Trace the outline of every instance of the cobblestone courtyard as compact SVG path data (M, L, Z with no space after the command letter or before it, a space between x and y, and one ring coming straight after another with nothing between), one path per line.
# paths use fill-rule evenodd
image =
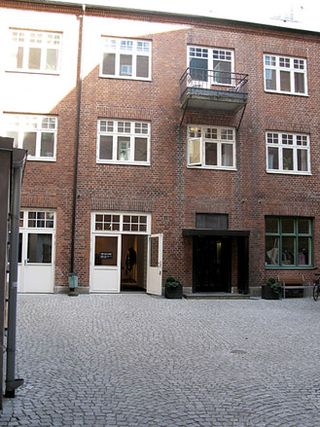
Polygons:
M257 299L232 301L228 300L168 300L141 294L121 294L117 295L84 295L74 298L63 295L20 295L18 299L17 376L25 379L25 385L17 390L15 399L5 399L3 414L0 420L1 426L152 426L290 426L303 427L320 425L320 378L318 370L320 359L320 303L315 303L311 298L270 301Z

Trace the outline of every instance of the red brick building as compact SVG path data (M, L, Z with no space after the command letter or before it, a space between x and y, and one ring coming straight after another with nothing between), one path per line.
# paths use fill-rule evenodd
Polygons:
M319 33L202 17L77 5L60 2L0 1L0 27L4 56L0 69L1 101L1 136L13 136L17 146L28 149L29 155L25 173L21 212L20 292L56 292L67 288L69 273L78 275L80 289L92 292L120 292L127 289L145 289L150 293L160 294L166 277L174 276L193 292L257 293L266 278L296 274L311 279L319 262L319 124Z

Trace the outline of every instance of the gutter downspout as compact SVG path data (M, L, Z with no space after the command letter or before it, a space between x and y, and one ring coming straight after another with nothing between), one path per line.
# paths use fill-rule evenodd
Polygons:
M76 109L77 113L76 118L76 137L74 161L73 193L72 217L71 232L71 252L70 263L69 286L70 290L74 289L77 285L77 277L75 273L75 250L76 228L77 201L78 193L78 176L79 156L80 134L81 110L82 88L82 59L83 37L83 23L86 7L83 3L82 8L82 12L79 16L79 32L78 49L77 72L77 81L76 85L77 89L77 101ZM75 295L73 291L72 295Z

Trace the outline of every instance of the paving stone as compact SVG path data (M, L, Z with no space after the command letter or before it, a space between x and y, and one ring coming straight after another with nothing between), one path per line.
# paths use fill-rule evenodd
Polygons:
M0 426L61 427L91 426L188 427L280 427L312 427L319 425L320 393L320 379L318 375L320 328L314 327L320 323L320 305L309 298L274 301L260 300L186 300L172 301L140 294L127 294L115 295L81 295L75 299L64 295L18 295L17 357L17 377L25 379L25 384L17 390L15 399L5 399L3 413L0 419Z

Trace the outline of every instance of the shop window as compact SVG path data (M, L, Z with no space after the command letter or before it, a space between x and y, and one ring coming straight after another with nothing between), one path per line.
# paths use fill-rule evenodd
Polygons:
M265 218L265 252L266 256L265 265L271 267L293 268L300 267L308 267L312 266L313 260L313 223L311 218L297 217L275 217L271 216Z

